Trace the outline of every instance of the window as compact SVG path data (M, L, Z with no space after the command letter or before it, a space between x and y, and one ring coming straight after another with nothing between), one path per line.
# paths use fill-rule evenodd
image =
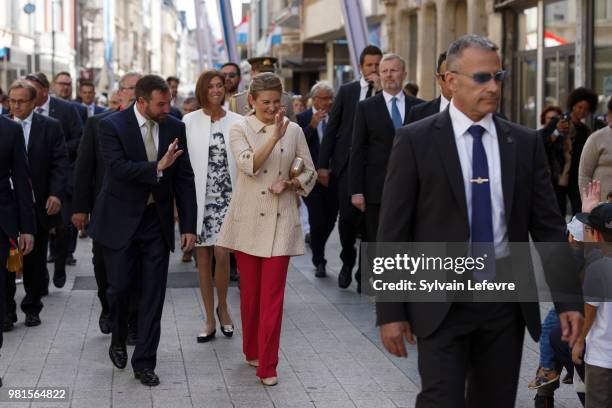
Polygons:
M523 50L525 51L537 49L538 41L538 34L537 30L538 26L538 19L537 6L523 10L518 16L519 34L519 50Z
M552 47L572 44L576 42L576 15L577 7L576 0L556 0L545 3L544 10L544 41L545 47Z

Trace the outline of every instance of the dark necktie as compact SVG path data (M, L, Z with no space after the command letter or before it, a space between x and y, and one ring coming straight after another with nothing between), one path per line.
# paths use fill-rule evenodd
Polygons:
M485 129L479 125L473 125L467 130L473 137L471 193L471 211L472 215L471 224L471 235L472 257L485 257L485 268L481 271L475 270L474 274L476 281L489 280L493 280L495 276L495 258L491 193L487 157L482 140Z
M391 100L392 102L392 121L395 129L399 129L402 125L402 121L401 114L397 105L397 97L393 96Z
M373 91L374 87L373 83L369 83L368 85L368 89L365 97L366 99L372 96L373 95Z

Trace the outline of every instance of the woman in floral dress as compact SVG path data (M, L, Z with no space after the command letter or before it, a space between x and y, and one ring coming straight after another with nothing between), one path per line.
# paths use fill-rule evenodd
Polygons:
M229 128L243 117L234 113L223 109L225 94L223 75L214 69L201 73L196 85L196 96L202 108L184 116L189 154L195 178L198 212L198 239L196 245L196 255L200 284L200 288L206 314L204 330L197 338L197 342L207 342L216 336L216 319L218 317L222 333L228 337L232 337L234 328L226 301L229 283L229 250L216 246L217 237L231 199L236 170L235 160L229 149ZM218 303L215 309L214 288L216 288ZM212 271L213 257L215 266L214 279Z

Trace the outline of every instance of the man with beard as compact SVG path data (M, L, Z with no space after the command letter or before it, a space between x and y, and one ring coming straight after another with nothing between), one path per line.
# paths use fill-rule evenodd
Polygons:
M82 105L79 100L72 100L73 90L72 79L70 73L64 71L57 74L54 78L52 86L54 95L66 101L73 103L80 117L83 125L87 119L88 115L87 108Z
M109 282L108 296L112 333L109 355L115 367L125 368L127 361L126 339L127 335L127 314L130 290L136 280L141 288L138 318L138 338L132 359L135 376L144 385L155 386L160 383L155 371L157 350L161 332L161 317L165 294L168 270L169 252L174 250L174 202L176 202L183 251L192 249L196 240L196 219L197 211L194 176L188 157L184 123L169 116L171 96L167 83L157 75L146 75L138 81L135 89L136 103L127 109L103 119L100 124L100 143L107 171L92 213L89 235L102 244Z
M77 229L82 230L86 228L97 197L101 189L106 170L99 142L99 125L101 120L116 112L116 110L111 110L91 117L87 121L75 164L73 207L72 223ZM94 274L98 288L98 295L101 305L101 313L99 317L99 326L102 333L107 334L111 332L110 310L107 298L108 281L102 246L94 239L92 243L93 262ZM128 107L135 101L134 90L137 82L142 76L138 73L131 72L124 75L119 81L118 102L119 107ZM128 325L127 345L135 345L137 338L137 326L138 288L134 289L130 298Z
M405 94L401 88L407 74L405 61L396 54L385 54L381 60L379 71L383 91L372 97L359 102L355 119L349 164L349 185L352 204L365 215L366 240L375 243L378 226L378 220L382 193L387 165L396 130L407 123L408 114L413 106L418 105L422 100Z
M226 93L225 96L224 109L229 110L229 102L231 97L238 93L238 89L241 81L241 73L239 65L235 63L231 62L227 62L222 65L220 70L224 77L224 84Z

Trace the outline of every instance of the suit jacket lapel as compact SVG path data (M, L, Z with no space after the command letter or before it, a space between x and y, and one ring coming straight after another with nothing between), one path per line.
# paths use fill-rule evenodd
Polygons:
M124 142L133 148L137 159L143 161L148 161L147 156L143 138L136 116L133 110L135 105L131 105L122 112L123 114L125 111L127 124L126 129L127 138Z
M168 126L166 121L165 123L157 125L159 126L158 138L159 136L158 147L158 161L164 156L168 149L170 143L171 143L169 131ZM178 135L174 136L177 137Z
M437 130L434 135L435 142L441 155L442 160L451 188L466 222L469 220L467 211L467 207L462 170L450 117L448 110L438 117L434 125Z
M376 105L379 112L380 117L386 119L383 119L387 128L386 134L395 135L395 128L391 117L386 104L386 101L382 92L380 92L371 98L376 98Z
M40 126L41 125L39 116L35 113L32 116L32 122L30 127L30 131L28 141L27 152L29 153L30 150L33 142L33 139L39 134L39 130Z
M510 128L502 121L500 121L494 114L494 121L497 132L500 156L503 196L504 198L504 209L507 225L510 220L512 206L516 172L516 144L511 134Z

